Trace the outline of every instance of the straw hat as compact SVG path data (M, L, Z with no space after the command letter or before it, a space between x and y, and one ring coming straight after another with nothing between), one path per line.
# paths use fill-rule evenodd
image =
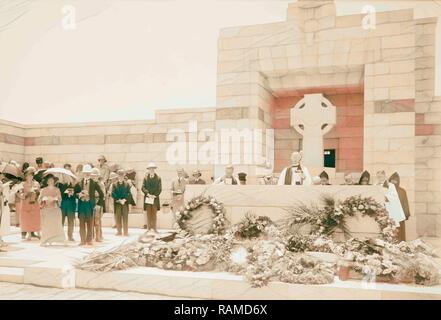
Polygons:
M87 164L83 166L82 172L85 173L90 173L92 172L92 168L91 165Z
M156 169L157 167L155 163L154 162L150 162L147 166L147 169L154 168Z
M111 172L109 176L109 180L117 179L118 178L118 174L114 172Z
M91 175L94 176L100 176L101 174L100 175L100 170L97 168L93 168L91 171Z
M35 167L29 166L31 167L29 167L25 170L24 175L25 177L29 175L35 175L36 170Z
M30 172L35 173L36 172L36 168L32 166L28 166L30 167L26 168L25 173Z

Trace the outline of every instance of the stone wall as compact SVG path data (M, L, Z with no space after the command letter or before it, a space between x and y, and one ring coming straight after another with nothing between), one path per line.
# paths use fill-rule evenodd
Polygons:
M419 235L434 236L441 236L441 99L438 97L434 97L435 77L435 34L437 19L431 18L421 19L416 21L415 30L416 35L415 42L417 53L415 61L416 94L415 105L415 119L416 171L415 183L416 187L416 202L415 213L417 216L417 231Z
M8 161L14 159L19 162L23 162L24 158L24 136L25 130L24 126L8 121L0 120L0 161Z

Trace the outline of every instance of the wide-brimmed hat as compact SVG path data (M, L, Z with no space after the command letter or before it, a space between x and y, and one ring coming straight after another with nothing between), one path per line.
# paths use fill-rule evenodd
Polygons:
M28 173L34 173L36 172L36 168L32 166L30 166L26 168L24 172L25 174Z
M97 168L93 168L90 173L91 173L92 176L100 176L101 174L99 169Z
M114 172L111 172L109 176L109 180L117 179L118 178L118 174Z
M20 167L20 164L17 162L13 160L11 160L8 162L12 165L17 166L15 167Z
M23 174L25 178L29 175L35 176L36 171L35 167L29 166L31 167L29 167L25 170Z
M87 164L83 166L82 172L85 173L91 173L92 171L92 166L88 164Z
M98 160L105 160L103 161L107 162L107 160L104 155L100 155L98 158Z
M153 168L157 168L156 164L154 162L150 162L147 166L147 169Z

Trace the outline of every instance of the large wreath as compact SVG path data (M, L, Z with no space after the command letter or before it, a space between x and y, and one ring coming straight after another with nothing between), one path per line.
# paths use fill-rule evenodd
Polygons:
M287 210L289 214L285 223L287 227L294 226L301 224L311 224L311 233L315 233L325 235L330 235L337 229L341 229L344 233L349 234L345 220L348 216L352 217L357 213L374 218L380 227L382 238L391 242L396 240L397 227L393 219L390 218L384 206L371 197L352 196L340 202L336 200L331 196L327 195L322 195L321 200L323 206L299 204Z
M184 233L191 234L194 232L188 228L188 222L193 216L193 211L199 208L204 205L206 205L211 208L213 216L212 217L212 225L207 234L214 234L219 235L224 233L226 224L225 209L222 203L218 202L214 197L210 196L198 195L200 196L196 196L187 202L180 210L175 213L176 222L178 226Z

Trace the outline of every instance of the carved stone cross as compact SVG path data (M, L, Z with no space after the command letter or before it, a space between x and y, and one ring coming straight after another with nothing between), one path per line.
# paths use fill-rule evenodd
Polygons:
M306 94L303 99L298 102L291 110L291 124L299 133L303 135L303 163L307 166L316 168L320 168L324 166L323 136L331 130L336 123L336 108L321 94Z

